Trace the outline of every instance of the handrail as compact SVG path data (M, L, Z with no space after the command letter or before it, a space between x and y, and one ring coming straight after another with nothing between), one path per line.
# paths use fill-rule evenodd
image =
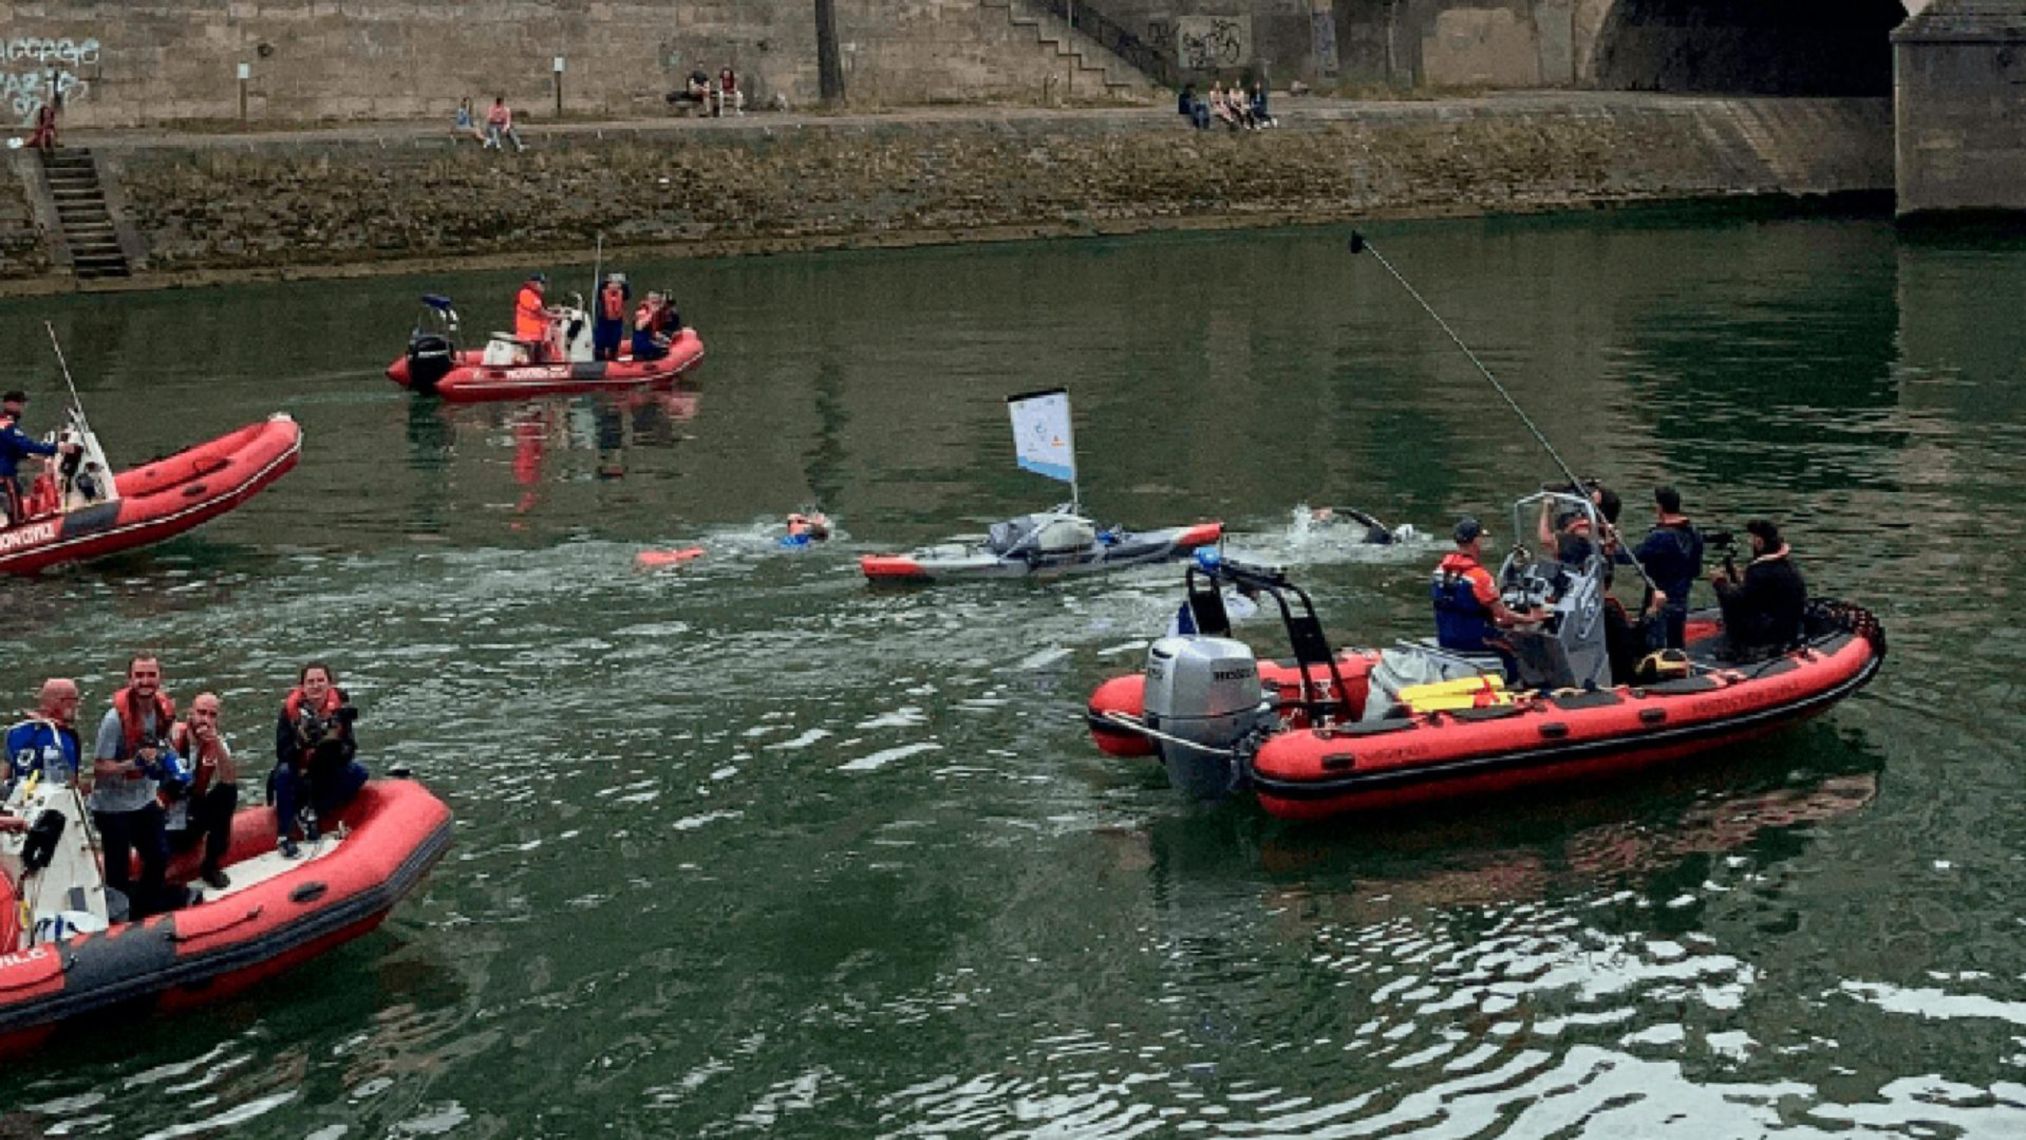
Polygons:
M1181 71L1179 62L1155 45L1148 42L1082 0L1034 0L1042 7L1161 85L1174 86Z

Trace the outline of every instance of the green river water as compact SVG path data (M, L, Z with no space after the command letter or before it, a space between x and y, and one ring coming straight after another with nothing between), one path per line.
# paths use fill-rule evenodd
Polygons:
M1186 805L1151 766L1098 755L1079 721L1092 686L1137 664L1180 598L1175 567L1059 582L869 590L854 556L926 542L1057 501L1061 487L1016 469L1002 396L1060 383L1072 390L1084 502L1101 521L1148 527L1222 517L1238 546L1289 565L1340 639L1378 644L1429 630L1426 576L1446 542L1363 549L1293 525L1298 503L1354 505L1439 538L1462 511L1495 516L1554 469L1461 355L1379 266L1324 229L625 266L637 285L672 284L711 355L677 393L462 408L413 399L381 378L424 288L451 291L479 331L504 325L515 273L289 284L0 303L0 344L41 431L62 391L40 322L55 322L104 445L122 466L284 409L307 429L301 467L241 510L158 549L0 587L0 699L19 706L46 674L74 674L101 710L132 647L159 646L172 692L221 691L228 731L256 773L294 667L327 657L362 708L366 760L408 765L456 811L456 846L379 930L243 997L184 1016L98 1025L0 1069L0 1136L834 1136L2001 1137L2026 1135L2026 824L2021 823L2022 643L2015 640L2026 477L2026 243L2000 237L1905 238L1879 217L1648 211L1379 226L1373 237L1583 470L1622 486L1635 525L1654 482L1674 482L1706 524L1781 519L1813 588L1877 610L1891 653L1871 687L1797 730L1647 778L1395 817L1291 827L1246 804ZM775 546L783 513L826 509L841 534L802 553ZM700 544L708 553L678 570L637 571L639 551Z

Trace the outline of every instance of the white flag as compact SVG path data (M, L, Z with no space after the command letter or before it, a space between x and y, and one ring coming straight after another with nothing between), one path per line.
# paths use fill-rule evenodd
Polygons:
M1076 483L1075 461L1069 402L1066 389L1061 388L1007 397L1012 422L1019 468L1065 482Z

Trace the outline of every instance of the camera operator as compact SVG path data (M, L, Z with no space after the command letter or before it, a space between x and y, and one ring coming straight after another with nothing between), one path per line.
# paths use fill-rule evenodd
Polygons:
M222 860L228 848L233 817L238 805L237 767L222 734L220 724L221 700L214 692L202 692L193 699L185 720L172 726L170 743L189 765L192 778L187 793L167 806L167 824L172 848L187 851L201 835L205 843L200 876L207 885L223 891L231 882L222 869Z
M159 780L170 773L173 754L164 741L174 718L173 702L160 691L161 671L157 657L139 653L129 660L126 686L117 691L96 735L93 768L94 785L88 802L102 841L106 887L127 897L131 921L174 907L165 890L167 851L163 810L157 798ZM141 865L141 880L137 889L130 881L130 860L137 851Z
M359 714L343 690L336 686L334 674L326 663L313 661L301 668L298 686L291 690L282 706L276 729L277 764L271 777L270 798L277 808L278 849L285 858L295 858L301 853L292 836L301 807L308 806L314 815L303 827L303 840L314 843L320 836L319 820L346 805L367 781L367 771L354 759L357 747L354 726Z
M1806 584L1775 524L1768 519L1754 518L1746 524L1754 556L1739 579L1732 567L1713 573L1710 580L1718 596L1729 654L1734 660L1752 660L1785 651L1801 638L1807 602Z

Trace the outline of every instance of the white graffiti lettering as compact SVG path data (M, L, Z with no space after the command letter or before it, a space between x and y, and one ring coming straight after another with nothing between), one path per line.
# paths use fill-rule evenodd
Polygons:
M59 94L66 105L89 97L91 83L74 70L94 66L100 62L102 48L98 39L24 35L0 39L0 115L10 114L23 126L31 124L37 111L48 101L52 92Z
M52 62L68 67L90 66L99 62L101 47L100 42L94 38L75 41L67 37L59 38L20 36L7 40L0 49L6 61L11 62L32 59L38 64L46 66Z
M54 540L57 536L58 526L54 520L23 525L7 531L0 531L0 554Z

